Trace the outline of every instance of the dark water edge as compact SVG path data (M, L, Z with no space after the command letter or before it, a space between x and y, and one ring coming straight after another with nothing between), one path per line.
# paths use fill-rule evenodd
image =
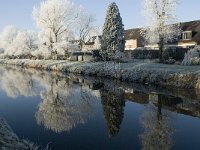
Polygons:
M56 73L11 67L0 67L0 118L4 118L17 136L21 139L26 139L44 147L49 144L52 150L79 149L118 149L122 150L131 149L200 149L200 91L196 90L166 88L162 88L137 84L131 84L94 77L86 77L70 74L65 75L60 73ZM5 140L5 134L0 134L0 148L2 144L1 141Z

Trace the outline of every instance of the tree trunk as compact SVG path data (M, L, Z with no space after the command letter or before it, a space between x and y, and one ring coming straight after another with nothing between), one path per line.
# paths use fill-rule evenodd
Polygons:
M55 43L59 42L58 41L58 36L59 35L55 34Z
M161 121L162 119L162 101L159 95L158 98L159 98L158 101L157 106L158 104L157 108L158 107L157 113L157 117L158 121Z
M159 45L159 53L160 51L159 58L159 62L162 63L164 62L163 57L163 53L164 43L164 39L162 38L161 37L158 45Z

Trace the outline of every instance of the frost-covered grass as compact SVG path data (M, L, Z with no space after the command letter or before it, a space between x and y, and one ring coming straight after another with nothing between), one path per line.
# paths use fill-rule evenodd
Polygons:
M0 59L0 64L14 65L23 67L34 68L42 70L52 71L67 72L86 75L103 77L119 79L120 80L130 82L136 82L146 84L151 84L163 86L170 86L184 88L196 88L200 89L200 66L193 66L171 65L155 63L150 61L143 61L145 62L138 61L131 63L120 63L122 64L107 62L108 63L102 62L77 62L67 61L45 60L16 60L18 59L12 60Z

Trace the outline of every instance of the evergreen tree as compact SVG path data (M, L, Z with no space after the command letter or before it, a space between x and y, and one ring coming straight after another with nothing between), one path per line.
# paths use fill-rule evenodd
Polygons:
M124 25L123 25L121 16L120 15L118 7L115 2L114 2L109 5L109 6L103 29L102 40L101 49L100 53L103 60L113 60L114 56L119 54L119 52L123 52L125 47L124 29Z

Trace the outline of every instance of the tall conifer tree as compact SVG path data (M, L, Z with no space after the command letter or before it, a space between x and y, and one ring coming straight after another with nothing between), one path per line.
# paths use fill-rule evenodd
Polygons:
M102 44L100 53L102 57L103 60L112 60L117 53L119 52L123 52L125 47L124 28L118 7L115 2L114 2L110 4L108 9L107 14L104 25L103 30L102 40Z

